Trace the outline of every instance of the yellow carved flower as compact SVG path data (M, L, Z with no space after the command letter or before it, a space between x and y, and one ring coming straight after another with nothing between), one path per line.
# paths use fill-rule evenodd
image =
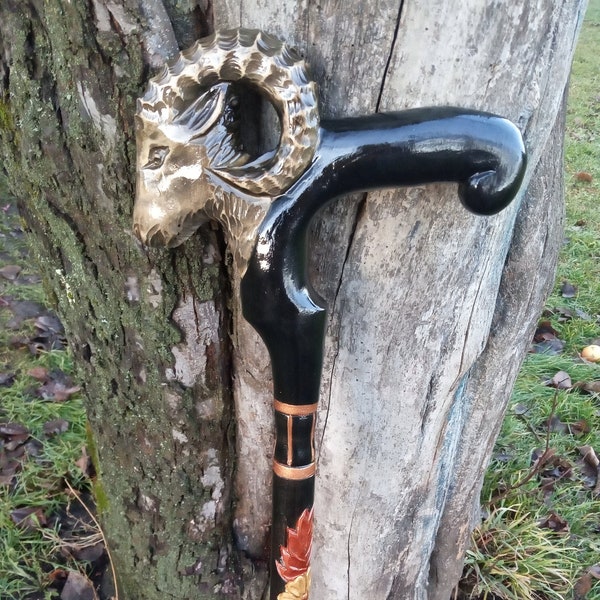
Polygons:
M306 573L302 574L286 584L285 591L278 595L277 600L308 600L311 582L311 578L310 567Z

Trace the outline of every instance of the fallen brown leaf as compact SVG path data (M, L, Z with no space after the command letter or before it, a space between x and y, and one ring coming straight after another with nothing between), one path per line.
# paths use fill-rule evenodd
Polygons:
M21 466L21 462L17 460L11 460L7 461L0 471L0 486L10 486L13 482L16 473L20 470Z
M558 338L558 333L553 327L549 320L544 320L540 321L534 335L533 342L534 342L530 351L539 354L548 354L555 355L561 353L564 348L564 342Z
M585 445L578 448L579 452L583 457L584 461L594 468L598 468L600 465L600 461L595 451L591 445Z
M591 173L583 171L582 171L575 173L574 177L577 181L590 183L593 181L593 177Z
M589 445L586 445L579 447L579 451L583 458L585 464L592 473L586 473L592 476L590 477L595 479L595 483L589 486L590 488L593 485L593 495L597 497L600 496L600 461L593 447ZM585 470L583 475L586 475Z
M57 568L47 574L47 578L50 583L53 583L57 581L61 581L65 580L68 576L68 571L61 568Z
M31 338L29 346L32 353L35 354L46 351L63 349L67 343L64 334L64 329L58 317L52 313L45 313L36 318L35 325L38 332L35 336Z
M69 574L60 596L61 600L98 600L98 597L91 581L79 572L72 571Z
M552 326L551 322L547 320L544 320L539 322L539 323L534 334L534 341L539 342L544 341L553 337L557 337L558 333Z
M592 578L590 573L586 572L578 578L575 584L573 589L574 593L574 600L585 600L585 599L592 588Z
M568 522L563 518L552 511L548 516L538 522L538 526L541 528L546 528L551 530L561 535L569 533L570 529Z
M544 386L545 385L559 389L569 389L572 387L572 383L571 378L567 372L563 371L559 371L549 380L544 382Z
M582 381L575 382L572 387L574 388L581 389L589 393L595 394L596 393L600 393L600 380L590 382Z
M572 423L567 424L568 429L571 434L576 436L583 435L590 433L591 427L587 420L581 418L578 422Z
M588 568L580 577L579 577L574 586L574 600L585 600L588 594L591 590L594 584L593 579L600 579L600 562Z
M80 561L94 562L100 559L105 552L104 544L101 540L93 544L87 543L78 544L78 543L66 543L61 547L61 551L66 557L71 556Z
M13 523L23 530L34 531L46 526L47 522L47 519L42 509L34 507L23 507L11 511L10 516Z
M555 480L570 479L572 474L573 465L565 458L553 452L549 454L545 452L539 459L539 463L537 463L537 468L542 478L546 480L550 479Z
M27 375L28 375L37 380L43 382L47 381L48 377L48 370L44 367L38 366L34 367L27 371Z
M9 387L13 385L16 377L16 374L13 372L8 372L4 373L0 373L0 387Z
M4 451L10 454L28 441L31 435L30 431L23 425L19 423L0 423L0 438L3 438L3 444L2 444Z
M565 344L563 341L555 337L549 337L549 338L540 342L534 343L530 351L531 352L537 354L558 355L563 351Z
M12 281L16 280L19 274L22 270L22 267L15 265L6 265L0 269L0 276L7 280Z
M548 448L544 450L539 448L535 448L532 452L531 456L531 460L532 470L537 471L556 455L556 451L552 448Z
M600 579L600 563L597 563L589 568L588 571L592 577L596 579Z
M69 427L69 422L63 419L56 419L44 423L43 427L43 431L45 435L50 437L56 435L63 433L67 431Z
M35 391L36 395L45 400L61 402L65 401L72 395L80 391L80 386L73 385L73 383L69 376L59 370L49 373L41 386Z
M553 433L568 433L569 429L567 424L561 421L559 417L553 414L548 420L544 422L544 428Z
M5 423L0 423L0 436L9 437L27 435L30 433L27 427L19 423L11 422L7 422Z
M551 310L545 309L546 316L557 316L559 322L567 322L573 320L574 318L578 318L585 321L591 321L592 317L588 314L580 309L575 307L571 309L571 308L562 307L558 307Z
M6 329L18 329L24 321L30 319L38 317L46 311L46 309L42 304L32 301L25 300L21 301L10 301L10 309L13 314L13 318L6 324Z
M75 461L75 465L81 470L83 474L89 477L92 473L92 465L90 457L87 452L87 449L84 445L82 448L82 453L79 459Z
M567 298L574 298L577 294L577 288L572 284L567 281L563 281L561 288L561 293L562 297Z

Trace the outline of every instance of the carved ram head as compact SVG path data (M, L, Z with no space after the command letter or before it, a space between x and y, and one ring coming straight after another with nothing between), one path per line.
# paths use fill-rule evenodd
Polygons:
M214 218L223 225L227 242L242 272L253 245L256 231L271 201L290 187L311 162L319 135L319 120L315 85L308 78L305 65L299 56L279 40L256 30L238 29L220 32L199 41L190 49L182 53L177 61L150 82L147 92L138 102L136 121L137 143L137 187L134 211L134 230L143 243L154 245L178 246L203 223ZM237 134L238 129L236 101L230 85L234 82L243 82L257 90L272 104L280 120L281 136L276 150L253 160L241 149Z

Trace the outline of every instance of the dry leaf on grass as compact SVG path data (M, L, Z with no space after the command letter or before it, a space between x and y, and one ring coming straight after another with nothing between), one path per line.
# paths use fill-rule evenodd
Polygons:
M580 171L575 174L574 177L577 181L583 182L590 183L593 181L593 175L590 173L586 171Z
M600 461L594 449L589 445L585 445L580 447L579 446L579 451L583 458L584 464L584 476L588 476L591 481L591 485L588 487L593 487L593 495L597 497L600 496Z
M577 288L573 285L567 281L564 281L561 287L561 293L562 297L567 298L574 298L577 294Z
M567 372L563 371L558 371L551 379L544 382L544 385L558 389L569 389L572 387L572 383L571 378Z
M46 516L41 508L31 507L23 507L11 511L10 516L12 521L21 529L28 531L35 531L47 525L47 520Z
M538 525L540 528L549 529L556 533L563 535L564 534L568 534L570 530L569 524L565 519L553 512L552 512L543 519L538 522Z
M574 600L584 600L594 585L594 580L600 579L600 562L588 568L585 573L582 574L576 582L574 586Z
M67 580L60 596L61 600L98 600L98 596L91 581L86 577L80 573L74 571L69 573Z
M22 270L22 267L15 265L6 265L0 269L0 276L7 280L11 281L15 281Z

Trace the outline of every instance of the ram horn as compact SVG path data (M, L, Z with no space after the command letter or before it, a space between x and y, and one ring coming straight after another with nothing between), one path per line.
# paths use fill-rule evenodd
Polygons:
M310 164L318 141L319 119L316 86L309 78L304 61L295 51L276 38L261 31L241 28L221 31L198 41L189 49L181 53L179 59L151 81L148 90L138 105L138 113L147 120L158 122L175 122L187 88L208 88L220 82L244 82L250 84L271 102L281 121L281 134L278 147L275 152L267 154L250 163L240 165L240 155L223 164L211 164L210 170L228 182L254 195L276 196L284 192Z

